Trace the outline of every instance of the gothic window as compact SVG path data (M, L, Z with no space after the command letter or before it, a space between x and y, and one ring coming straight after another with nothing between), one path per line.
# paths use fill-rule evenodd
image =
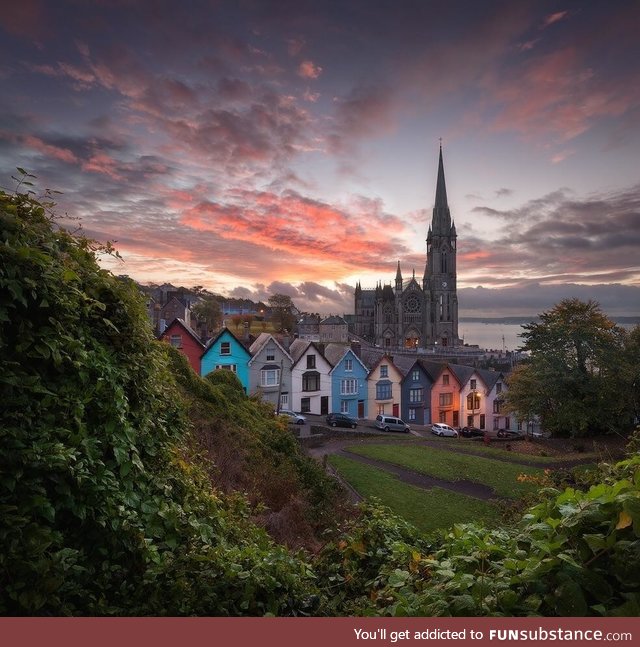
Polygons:
M410 295L405 301L404 305L404 309L406 313L418 313L420 310L420 301L416 295Z
M391 306L387 304L384 308L383 310L384 318L384 322L387 323L392 323L392 311Z

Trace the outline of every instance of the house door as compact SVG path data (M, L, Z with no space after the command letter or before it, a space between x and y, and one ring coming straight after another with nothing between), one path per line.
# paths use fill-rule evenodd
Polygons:
M320 413L321 415L325 415L329 413L329 397L327 396L321 396L321 409Z
M393 416L395 417L399 417L399 404L395 403L393 405Z
M452 426L455 428L459 426L459 411L454 411L453 414L453 422Z
M364 401L359 399L357 407L357 412L358 418L364 418L365 413L364 410Z

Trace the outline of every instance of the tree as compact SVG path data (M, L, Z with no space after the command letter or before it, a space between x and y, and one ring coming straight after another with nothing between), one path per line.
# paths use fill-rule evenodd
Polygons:
M633 386L626 383L620 369L624 354L625 332L614 324L601 310L599 304L591 300L586 303L573 298L564 300L540 316L540 322L524 325L522 350L530 352L530 359L516 368L508 380L509 388L505 398L506 408L522 419L539 416L545 429L555 435L574 436L615 431L624 426L629 420L629 409L625 392Z
M294 328L296 321L294 313L296 308L290 296L282 294L275 294L268 298L269 305L272 311L272 317L274 325L277 330L286 330L290 331Z
M214 295L206 294L199 303L192 307L192 311L198 320L206 325L207 333L210 334L220 326L222 319L222 313L219 301L217 299Z

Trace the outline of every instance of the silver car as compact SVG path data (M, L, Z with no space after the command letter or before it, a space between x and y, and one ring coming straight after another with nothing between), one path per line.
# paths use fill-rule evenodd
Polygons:
M290 419L288 421L292 424L304 425L306 422L306 417L300 414L287 410L280 410L279 415L285 416Z
M439 436L458 437L458 432L451 427L443 423L435 423L432 425L431 432L434 434Z

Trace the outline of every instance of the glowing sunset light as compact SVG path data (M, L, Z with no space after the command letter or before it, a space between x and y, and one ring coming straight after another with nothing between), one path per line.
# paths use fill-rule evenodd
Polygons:
M18 165L37 175L37 190L59 189L57 210L98 240L114 240L124 262L103 258L104 266L143 282L201 285L220 294L266 300L275 290L291 295L300 309L329 314L353 312L353 286L393 282L399 260L404 277L423 273L441 137L446 160L447 197L457 232L457 278L460 315L547 309L560 298L589 294L609 313L634 315L640 313L640 160L638 3L526 2L461 0L448 4L409 0L401 3L355 0L351 2L241 3L225 0L199 8L167 2L83 3L64 1L6 6L1 26L0 162L4 188L11 190Z

